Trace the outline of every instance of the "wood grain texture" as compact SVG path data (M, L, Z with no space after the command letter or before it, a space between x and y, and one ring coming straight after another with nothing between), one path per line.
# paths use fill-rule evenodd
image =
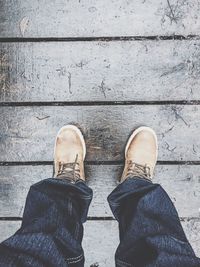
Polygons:
M100 267L114 266L114 254L119 242L118 233L118 226L116 221L87 221L84 226L84 231L83 246L85 254L86 261L84 266L90 266L95 263L98 263ZM181 222L187 237L191 244L197 256L200 256L200 242L199 238L200 226L200 220L196 219L189 220L185 220ZM0 221L0 228L5 230L0 232L0 242L6 238L7 238L17 230L20 226L20 222L12 221L13 222L7 221Z
M153 181L156 183L160 183L170 196L178 211L180 217L200 217L200 207L199 203L200 195L200 166L198 165L185 166L169 165L157 165L156 172ZM22 217L25 203L26 196L31 185L44 179L52 177L52 166L47 166L0 166L0 217ZM89 210L89 217L113 217L107 202L107 197L117 185L117 180L121 175L123 166L103 165L96 166L86 165L86 175L88 178L88 185L93 189L94 197Z
M196 105L191 106L179 105L140 105L136 106L128 105L123 106L85 106L21 107L0 107L0 134L1 138L0 149L5 152L0 154L0 161L48 161L53 159L53 150L55 137L59 129L64 125L70 123L75 123L81 126L85 137L88 151L86 159L90 161L105 161L122 160L124 153L124 147L128 137L131 133L133 129L141 125L148 125L155 129L158 135L159 147L159 160L179 160L200 160L200 154L199 127L200 106Z
M141 41L99 42L77 42L23 43L0 43L0 102L22 102L75 101L136 101L185 100L187 101L200 99L200 41L184 41L173 40L169 41Z
M166 35L179 34L184 35L200 33L200 20L199 18L200 4L199 0L195 0L191 1L187 0L172 0L168 1L158 0L152 0L148 1L138 0L133 1L125 0L105 1L90 0L85 2L80 0L75 1L53 0L48 1L44 0L39 1L5 0L0 2L0 37L79 37L94 36L121 36L140 35L144 36L155 35Z

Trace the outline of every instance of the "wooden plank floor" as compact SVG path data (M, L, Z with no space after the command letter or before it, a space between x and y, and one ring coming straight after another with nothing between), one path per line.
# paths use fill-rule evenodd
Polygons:
M169 194L178 211L184 229L197 255L200 256L200 143L199 138L200 122L200 0L148 0L122 0L104 1L90 0L86 2L57 0L42 1L0 0L0 183L0 242L15 232L20 225L24 207L26 195L31 184L52 176L53 145L55 136L60 127L68 123L74 123L81 127L87 142L86 174L88 181L94 192L94 198L89 211L88 221L85 225L84 245L86 257L86 267L96 263L101 267L114 266L114 253L119 241L117 223L113 218L105 198L116 186L123 167L123 152L126 141L132 130L138 126L145 125L153 127L158 134L159 148L159 159L154 178L154 182L161 184Z

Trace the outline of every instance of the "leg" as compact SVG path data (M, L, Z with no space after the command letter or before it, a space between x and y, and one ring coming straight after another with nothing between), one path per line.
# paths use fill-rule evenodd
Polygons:
M130 177L116 188L109 197L109 202L114 215L119 222L120 236L120 244L116 253L116 266L128 266L152 266L167 267L171 266L182 267L188 267L192 266L196 267L200 266L200 259L196 258L192 249L186 238L179 220L177 213L173 204L161 186L136 177Z
M166 193L160 185L151 183L151 179L157 156L156 149L156 140L152 133L143 132L148 129L142 129L143 133L139 131L129 143L126 149L126 162L122 178L122 182L111 194L108 198L110 206L115 217L119 221L120 239L120 244L116 253L116 266L136 266L167 267L171 266L182 267L200 266L200 260L195 255L184 233L174 206Z
M83 234L83 228L82 224L86 221L88 208L92 198L92 190L84 183L84 173L83 164L84 154L80 144L76 129L65 129L58 133L54 158L55 168L55 178L47 179L32 186L28 194L21 228L10 238L3 242L0 246L0 266L4 266L11 267L15 266L20 267L34 266L35 267L80 266L84 266L84 257L81 245Z
M86 186L84 182L78 182L73 184L63 179L56 179L48 179L32 186L29 192L27 199L21 228L15 233L15 235L3 242L0 246L0 266L5 267L17 266L21 267L34 266L42 267L59 266L83 266L84 261L83 252L81 245L83 234L83 228L82 223L87 219L87 212L92 196L91 189Z

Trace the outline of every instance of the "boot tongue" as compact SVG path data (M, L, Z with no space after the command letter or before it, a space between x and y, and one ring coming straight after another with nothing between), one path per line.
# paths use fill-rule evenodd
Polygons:
M148 164L142 165L138 164L132 161L129 161L128 164L128 169L127 176L132 175L130 176L135 176L147 179L149 180L151 176L150 171L150 167L146 165Z
M59 167L57 177L60 178L66 178L70 179L74 181L76 181L80 179L80 169L78 161L78 153L76 156L75 162L69 163L67 163L59 162Z

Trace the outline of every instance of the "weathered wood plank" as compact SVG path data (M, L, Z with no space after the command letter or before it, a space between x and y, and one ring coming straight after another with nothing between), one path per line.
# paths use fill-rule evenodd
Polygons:
M69 42L55 43L0 43L0 102L53 101L129 101L190 100L200 100L200 77L199 73L200 65L200 41L164 41L104 42L77 42L73 43Z
M85 232L84 230L83 246L85 254L86 259L85 266L90 266L95 263L98 263L100 267L114 266L114 254L119 242L118 233L118 226L116 221L87 221L84 226ZM199 237L200 227L200 220L196 219L192 219L190 220L186 220L182 221L182 224L187 237L191 244L197 256L200 256L200 241ZM20 222L12 221L0 221L0 228L5 230L0 232L0 241L4 240L14 233L20 226Z
M175 165L157 165L156 172L153 181L162 185L169 195L174 203L178 211L180 217L198 217L200 214L199 198L200 199L200 165L185 165L181 166ZM23 213L26 196L31 185L43 179L52 177L52 166L47 166L0 166L0 217L22 217ZM122 172L122 166L104 165L94 166L86 165L86 172L88 179L88 183L94 192L94 197L89 210L89 216L94 217L108 217L113 216L107 202L107 197L117 185L117 181Z
M158 135L159 143L159 160L200 160L200 144L199 137L200 127L199 122L200 110L200 106L196 105L191 106L177 105L136 105L125 105L121 106L75 106L21 107L0 107L0 134L1 138L0 149L5 152L0 154L0 161L51 161L53 150L55 137L59 128L68 123L74 122L81 126L86 139L87 147L87 160L93 161L98 160L102 161L113 160L121 160L123 157L125 144L128 136L134 128L140 125L148 125L154 128Z
M45 0L39 1L6 0L0 2L0 37L73 37L96 36L114 36L141 35L145 36L152 35L163 35L180 34L184 35L200 33L200 21L199 16L200 4L199 0L183 0L179 1L175 0L165 1L161 0L141 1L143 0L127 1L123 0L107 1L102 1L92 0L84 2L80 1L75 1L53 0L46 2Z

